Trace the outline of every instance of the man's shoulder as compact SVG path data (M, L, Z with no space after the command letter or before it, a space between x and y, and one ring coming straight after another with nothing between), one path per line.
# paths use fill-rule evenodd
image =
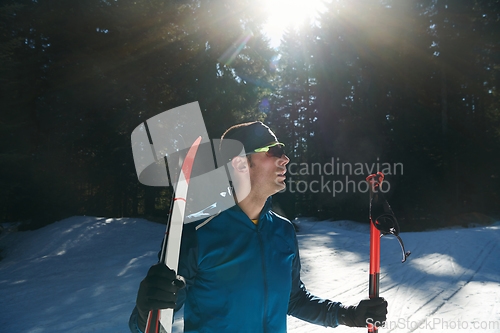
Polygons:
M282 216L275 212L271 210L270 209L269 214L270 214L272 219L276 221L280 221L284 223L290 224L290 225L292 224L289 219L283 216Z
M295 232L295 227L293 223L287 218L278 214L275 212L271 210L270 209L269 213L273 222L281 225L286 229L294 230Z

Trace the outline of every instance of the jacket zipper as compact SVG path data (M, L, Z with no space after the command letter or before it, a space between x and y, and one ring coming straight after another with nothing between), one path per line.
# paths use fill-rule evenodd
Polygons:
M265 299L263 317L263 332L266 333L266 318L268 303L268 289L266 277L265 254L264 256L264 245L262 240L261 233L259 229L257 229L258 237L261 251L262 267L263 274L264 290L264 295Z

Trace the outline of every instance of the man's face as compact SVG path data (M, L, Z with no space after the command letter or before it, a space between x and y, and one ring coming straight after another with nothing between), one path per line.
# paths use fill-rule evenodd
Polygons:
M249 162L250 169L249 167L251 186L251 190L264 196L267 197L276 193L286 188L285 180L286 165L290 160L285 154L280 157L270 156L264 152L251 154L251 162Z

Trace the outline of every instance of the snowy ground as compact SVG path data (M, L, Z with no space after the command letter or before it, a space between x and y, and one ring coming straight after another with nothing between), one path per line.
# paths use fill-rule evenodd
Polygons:
M155 263L164 226L141 219L123 218L72 217L35 231L0 234L0 246L4 258L0 263L0 332L46 333L128 332L127 322L134 305L138 286L151 264ZM380 294L390 302L387 327L380 332L438 332L450 330L460 330L464 332L500 332L500 223L492 226L467 229L456 229L402 234L405 245L412 253L407 262L401 263L402 253L394 237L383 237L381 244L381 281ZM298 234L303 268L302 278L309 290L319 296L352 304L367 296L368 282L369 226L346 221L314 223L302 218L298 223L300 230ZM289 333L352 332L366 332L366 330L343 327L328 329L289 318ZM182 316L176 321L177 333L182 331Z

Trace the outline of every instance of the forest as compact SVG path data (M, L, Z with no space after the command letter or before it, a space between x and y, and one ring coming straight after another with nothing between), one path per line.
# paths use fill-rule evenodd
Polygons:
M1 191L0 222L22 221L23 229L35 229L70 216L144 217L161 222L167 218L173 188L144 186L137 179L129 136L140 123L164 111L198 101L210 137L216 139L231 125L259 119L271 127L285 145L289 159L286 191L273 197L274 209L291 220L301 215L320 219L368 221L368 197L365 179L371 172L382 171L386 176L386 195L404 230L412 231L472 223L488 223L500 217L500 106L500 0L334 0L325 2L326 9L315 22L299 22L287 28L278 47L272 47L262 28L268 16L260 0L76 0L3 0L0 9L0 93Z

